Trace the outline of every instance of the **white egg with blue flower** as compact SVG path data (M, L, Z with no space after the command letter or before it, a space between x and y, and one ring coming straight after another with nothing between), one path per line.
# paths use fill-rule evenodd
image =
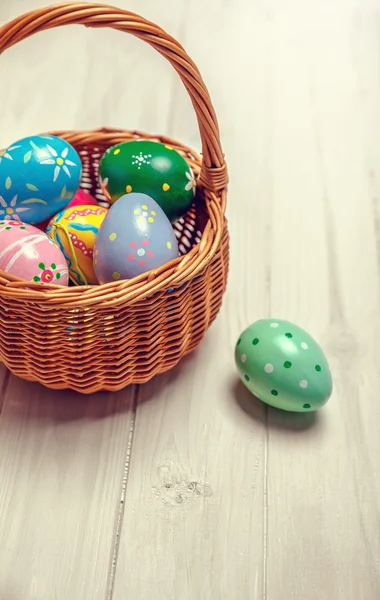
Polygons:
M32 224L39 223L48 219L66 207L79 189L82 170L81 160L76 150L65 140L59 137L50 135L39 135L25 138L14 143L6 149L0 151L0 219L21 221Z

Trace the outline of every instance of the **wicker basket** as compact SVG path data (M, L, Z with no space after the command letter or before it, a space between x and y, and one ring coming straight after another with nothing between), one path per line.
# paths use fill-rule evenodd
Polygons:
M178 42L155 25L136 15L117 8L96 4L75 3L58 5L27 13L0 28L0 53L20 41L39 31L69 24L82 24L89 27L109 27L130 33L149 43L173 65L190 95L197 117L201 135L203 160L193 151L169 138L134 132L105 129L85 132L53 132L69 141L80 153L83 163L82 187L94 194L99 201L104 201L97 177L99 159L110 145L137 138L151 139L168 143L186 157L198 179L198 189L195 202L189 213L174 226L178 237L181 257L160 268L128 281L121 281L98 286L68 287L28 283L0 270L0 360L17 376L56 389L71 389L83 393L91 393L103 390L117 391L129 384L143 383L175 366L183 356L195 349L219 311L226 286L229 254L229 241L225 216L227 171L221 147L217 121L208 92L197 68Z

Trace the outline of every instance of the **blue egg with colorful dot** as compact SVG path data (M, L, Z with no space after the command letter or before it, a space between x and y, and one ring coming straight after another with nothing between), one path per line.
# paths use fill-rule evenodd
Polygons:
M82 170L81 160L76 150L65 140L59 137L51 135L39 135L25 138L13 143L7 148L0 151L0 218L34 224L47 220L67 206L79 189Z
M149 271L155 270L177 258L179 254L177 239L171 223L164 212L154 199L145 194L132 192L121 197L112 205L101 225L95 241L94 254L94 270L99 283L106 283L114 281L131 279Z

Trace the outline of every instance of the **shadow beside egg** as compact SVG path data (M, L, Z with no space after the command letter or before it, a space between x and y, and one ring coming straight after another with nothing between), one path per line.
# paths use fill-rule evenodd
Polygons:
M237 377L232 383L231 388L232 398L235 404L247 415L252 419L261 423L263 422L263 411L265 411L266 417L266 422L269 428L280 429L284 431L295 432L302 432L321 425L323 421L319 411L307 412L293 412L277 409L262 402L257 397L250 393L240 380Z

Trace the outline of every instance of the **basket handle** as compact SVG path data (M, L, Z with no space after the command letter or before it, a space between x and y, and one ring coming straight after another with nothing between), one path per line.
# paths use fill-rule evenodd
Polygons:
M208 91L197 67L179 43L158 26L135 14L119 8L95 3L79 2L60 4L31 11L0 27L0 54L8 48L38 32L64 25L80 24L90 27L108 27L130 33L148 43L170 62L180 77L191 99L197 118L201 137L203 158L199 182L207 189L217 194L226 188L228 180L227 169L222 150L217 119Z

